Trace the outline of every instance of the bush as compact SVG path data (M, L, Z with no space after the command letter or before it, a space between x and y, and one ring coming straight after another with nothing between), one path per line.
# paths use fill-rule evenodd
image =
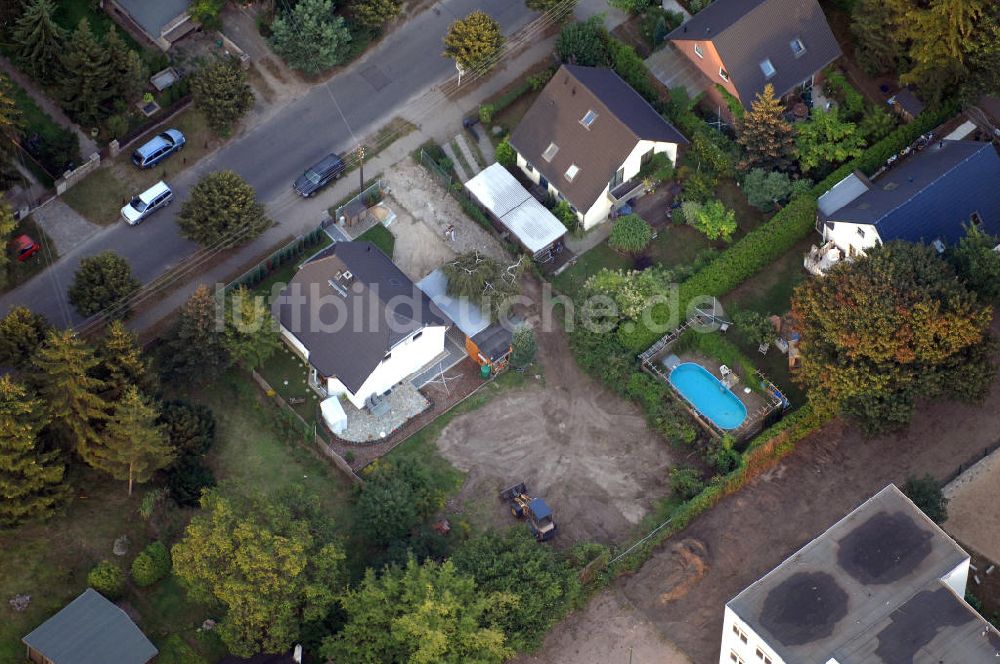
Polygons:
M922 511L936 523L940 524L947 520L947 509L948 499L944 497L941 484L932 476L928 474L921 478L910 475L902 488L904 494Z
M612 248L622 252L636 254L642 252L648 245L652 238L652 229L648 223L638 215L632 214L618 218L615 222L607 242Z
M689 416L680 406L664 383L641 371L632 371L626 383L625 394L630 398L639 402L643 409L651 426L673 444L691 444L697 439L697 432Z
M766 171L760 168L753 168L747 173L742 189L748 200L749 204L763 211L769 211L774 209L775 205L784 202L792 195L793 186L788 174L778 171Z
M571 232L575 231L579 225L579 219L568 202L564 200L560 200L552 209L553 215Z
M704 488L704 483L698 470L688 467L675 467L670 470L669 479L671 492L681 500L685 501L689 500L699 494Z
M639 178L657 183L661 183L672 178L674 170L669 157L666 153L656 153L647 163L643 165L638 174Z
M641 14L647 10L652 3L652 0L608 0L608 4L614 7L633 15Z
M493 104L482 104L479 108L479 115L480 121L484 126L491 124L495 113L495 108Z
M495 147L495 153L496 161L506 168L512 168L516 166L516 160L517 156L516 152L506 137Z
M705 461L720 475L726 475L735 470L740 466L741 455L732 448L732 441L727 439L723 441L712 441L705 450Z
M562 62L584 66L606 66L608 62L608 53L606 45L607 34L600 16L594 16L586 21L568 23L561 29L556 41L555 50L557 55Z
M42 133L33 133L27 136L24 142L24 146L28 153L41 164L44 170L54 177L60 177L64 172L81 164L82 159L77 135L70 130L58 127L44 127Z
M840 104L842 112L841 118L848 121L854 121L860 118L865 110L865 101L861 93L848 82L844 74L839 70L834 70L827 72L824 87L824 93L835 100Z
M181 507L198 507L203 490L214 487L216 482L213 472L200 458L188 456L184 458L167 471L167 487L173 500Z
M727 208L719 200L712 200L689 211L685 209L684 213L686 222L701 232L710 240L722 239L728 242L737 227L734 211Z
M521 369L525 368L534 361L537 351L537 345L533 329L528 325L521 325L513 331L512 348L510 356L510 363L514 368Z
M87 577L88 585L103 595L108 599L114 601L121 597L124 589L125 576L121 568L116 564L108 560L103 560L90 570Z
M156 541L147 546L143 551L139 553L133 561L131 568L132 578L139 587L148 587L167 576L171 570L170 554L166 546L161 541Z
M652 81L652 76L642 59L631 46L610 37L607 41L607 49L609 61L612 69L630 86L656 108L660 108L663 104L657 88Z
M746 340L755 345L759 345L773 341L776 335L774 328L767 316L752 310L738 311L733 317L733 320L737 330Z
M708 170L704 170L699 172L691 173L683 182L680 198L684 201L699 203L705 203L713 199L718 180L714 173Z
M180 400L163 402L160 411L159 423L163 426L172 447L176 449L179 460L203 455L209 450L215 439L216 422L212 410L205 406Z

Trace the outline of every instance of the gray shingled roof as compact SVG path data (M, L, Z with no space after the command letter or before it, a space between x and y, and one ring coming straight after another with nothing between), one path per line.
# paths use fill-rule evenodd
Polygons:
M939 239L946 243L956 243L963 235L973 213L977 213L983 224L981 230L991 235L1000 235L1000 156L992 143L944 140L934 143L883 174L871 183L870 189L841 207L821 216L822 221L828 221L875 225L883 242L902 240L913 242L930 242Z
M668 35L668 39L690 41L712 41L742 102L747 108L768 82L772 84L779 98L841 55L841 50L826 20L824 13L816 0L717 0ZM770 60L776 73L770 78L766 77L761 67L763 60ZM792 50L791 41L800 39L805 49L798 57Z
M124 611L89 587L68 605L22 639L25 644L36 650L56 664L145 664L158 654L158 650L146 637Z
M680 132L664 119L636 92L614 72L608 69L568 65L563 65L542 91L511 136L510 143L524 157L581 212L589 210L640 139L683 144L688 142ZM590 109L598 115L589 129L581 125L581 120ZM541 157L551 143L556 143L558 150L550 162ZM581 169L572 182L566 180L565 173L572 163Z
M445 325L444 316L431 301L390 259L370 242L336 242L303 265L272 305L272 315L309 350L309 361L323 376L336 377L352 392L356 392L395 345L423 327ZM349 280L341 277L346 271L353 275ZM340 290L331 285L331 281L338 283Z
M186 12L190 4L190 0L117 0L117 2L142 29L154 40L160 36L162 27Z

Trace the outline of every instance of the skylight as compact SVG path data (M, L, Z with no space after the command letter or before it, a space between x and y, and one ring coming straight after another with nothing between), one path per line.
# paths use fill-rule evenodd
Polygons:
M542 156L545 161L550 162L555 156L559 149L557 145L553 141L546 149L543 153Z
M572 182L575 177L578 173L580 169L576 164L571 164L565 173L565 176L568 181Z
M790 47L794 55L797 57L801 55L805 52L805 47L803 43L800 38L794 38L790 43Z
M760 63L760 67L766 78L770 78L775 75L776 71L770 59L765 59Z
M588 110L584 116L580 121L583 126L589 129L598 116L596 112L592 110Z

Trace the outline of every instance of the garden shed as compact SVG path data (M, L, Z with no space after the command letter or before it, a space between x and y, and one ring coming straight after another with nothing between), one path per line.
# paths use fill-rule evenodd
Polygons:
M506 229L535 259L544 260L549 257L553 249L566 233L566 227L525 189L504 166L496 162L465 183L465 187L494 220Z

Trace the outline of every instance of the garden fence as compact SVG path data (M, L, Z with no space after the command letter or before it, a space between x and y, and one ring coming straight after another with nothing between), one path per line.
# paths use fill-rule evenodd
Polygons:
M453 177L444 169L437 162L424 148L421 148L419 155L421 164L427 168L433 176L437 178L442 185L450 192L453 182Z
M268 277L276 269L302 255L308 248L317 244L325 232L322 224L309 232L298 236L288 243L274 252L226 285L223 294L228 294L232 289L242 286L252 288Z

